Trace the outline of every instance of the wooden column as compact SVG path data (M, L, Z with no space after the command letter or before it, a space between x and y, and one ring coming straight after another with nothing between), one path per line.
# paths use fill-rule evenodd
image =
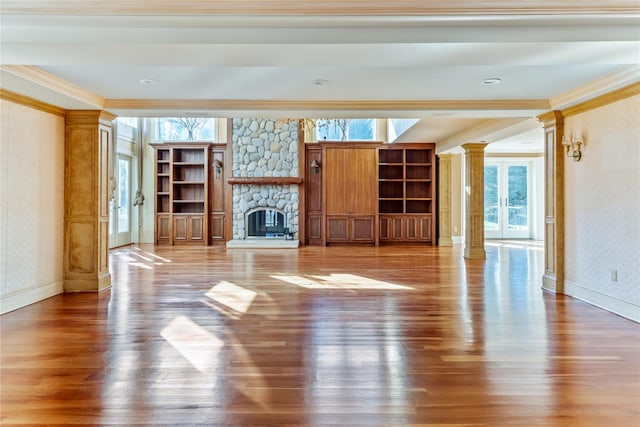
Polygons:
M438 173L438 189L439 193L438 204L438 221L439 227L438 246L452 246L451 213L451 166L453 154L439 154Z
M109 214L108 191L108 170L109 148L113 138L112 122L116 117L106 111L69 111L66 116L65 159L65 182L64 267L64 292L100 291L110 286L111 282L108 258L108 218Z
M464 257L470 259L485 259L486 255L484 247L484 149L487 143L470 143L461 145L465 152L465 199L466 203L465 226L465 242Z
M562 144L562 138L564 134L564 119L561 111L551 111L538 117L540 121L544 123L545 137L545 190L544 194L545 204L545 268L542 283L543 288L558 293L564 293L564 148Z

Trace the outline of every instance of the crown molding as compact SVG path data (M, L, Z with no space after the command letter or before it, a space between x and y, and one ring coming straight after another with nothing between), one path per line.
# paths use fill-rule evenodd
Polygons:
M62 79L33 66L23 65L0 65L0 69L21 78L66 96L73 99L87 104L98 109L104 109L105 99L78 86L72 84Z
M31 108L48 113L64 117L66 113L64 109L57 107L23 95L0 88L0 99L2 99Z
M549 100L550 105L550 109L555 110L563 109L584 101L595 96L601 95L614 90L631 84L640 81L640 65L632 65L621 70L610 74L596 80L575 88Z
M640 82L635 83L630 85L605 94L565 109L561 111L562 115L566 118L575 115L597 108L640 94Z
M370 111L389 110L393 111L466 110L549 110L549 101L542 99L520 100L394 100L323 101L303 100L191 100L169 99L107 99L104 105L104 109L149 110L261 110L267 111L280 110L305 111Z
M527 15L582 14L617 14L638 13L640 9L637 0L585 0L580 2L573 0L531 0L515 2L511 0L461 0L454 2L447 0L404 0L398 1L360 0L320 2L313 0L299 0L295 2L284 0L261 1L256 0L165 0L160 2L156 0L86 0L80 1L58 0L4 0L2 6L3 14L53 14L76 15L163 15L280 16L322 16L346 16L350 15L371 16L497 15Z

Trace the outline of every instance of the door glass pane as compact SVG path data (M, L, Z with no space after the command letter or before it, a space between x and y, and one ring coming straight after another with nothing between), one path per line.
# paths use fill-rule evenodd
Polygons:
M528 166L508 166L508 222L507 226L509 230L526 230L528 227L528 204L527 181Z
M119 158L119 181L118 196L119 200L118 219L118 233L129 232L129 208L130 204L129 183L129 167L130 163L128 159Z
M498 221L499 207L498 180L498 167L489 165L484 167L484 224L485 230L498 230L499 225Z

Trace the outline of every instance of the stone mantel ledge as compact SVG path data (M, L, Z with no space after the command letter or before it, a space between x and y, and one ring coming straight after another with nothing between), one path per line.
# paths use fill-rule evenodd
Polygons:
M235 185L279 185L302 184L302 177L232 177L227 180L228 184Z

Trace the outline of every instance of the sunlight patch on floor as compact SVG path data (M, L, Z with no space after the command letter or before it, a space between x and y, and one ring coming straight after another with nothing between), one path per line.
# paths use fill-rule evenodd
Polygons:
M247 289L226 281L220 281L204 294L209 298L215 302L224 306L232 310L237 313L246 314L250 308L257 295L257 293L251 290Z
M296 285L302 287L312 289L347 289L351 290L366 289L393 290L413 290L412 288L387 282L377 280L351 274L331 274L328 276L322 276L310 275L306 276L290 275L273 275L272 278Z
M162 257L158 255L141 249L137 247L134 249L139 252L144 254L149 257L154 258L161 261L165 263L170 263L173 261L172 260Z
M178 316L168 325L161 332L161 336L170 344L194 367L202 373L209 372L217 367L218 363L217 354L224 345L224 342L185 316Z

